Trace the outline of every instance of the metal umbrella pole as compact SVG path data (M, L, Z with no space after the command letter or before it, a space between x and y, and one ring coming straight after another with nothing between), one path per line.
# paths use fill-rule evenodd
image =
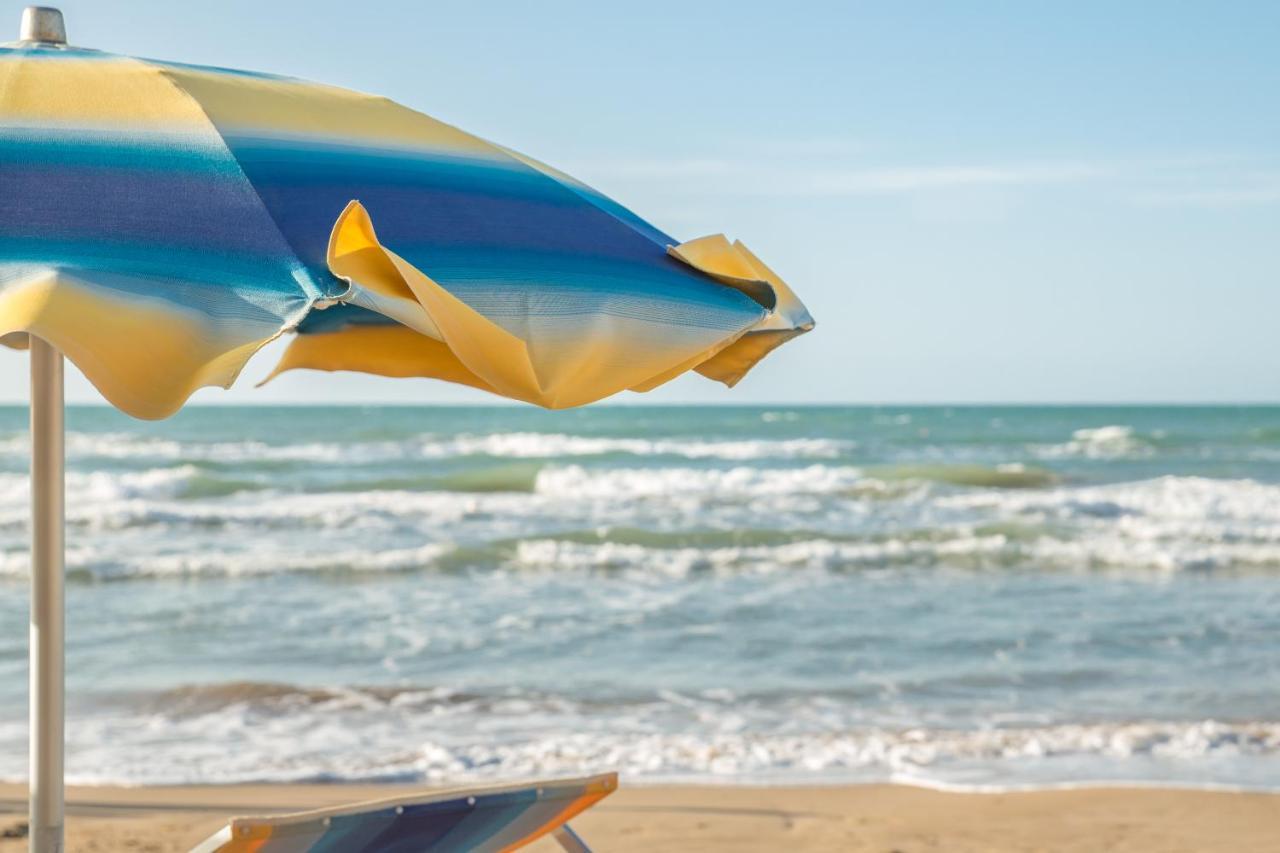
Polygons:
M62 353L44 341L32 337L30 344L31 395L30 420L32 442L31 461L32 517L31 540L30 690L29 694L30 712L29 824L31 853L63 853L64 793L64 408Z
M29 697L30 718L29 813L30 852L35 853L64 853L64 646L65 642L64 553L65 462L64 449L64 363L62 354L46 341L30 336L30 363L31 495L32 499ZM66 44L65 28L61 13L55 9L31 6L24 11L20 36L21 41L54 44Z

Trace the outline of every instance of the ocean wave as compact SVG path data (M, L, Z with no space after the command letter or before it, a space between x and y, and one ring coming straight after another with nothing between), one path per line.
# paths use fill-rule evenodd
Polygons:
M656 578L681 578L698 574L787 574L799 571L844 572L876 570L1057 571L1215 572L1220 573L1274 572L1280 569L1280 545L1229 543L1198 545L1182 542L1148 542L1116 536L1072 540L1055 536L960 530L949 536L942 533L855 541L812 538L783 544L705 547L653 546L622 542L587 543L544 536L465 547L446 542L403 548L367 549L319 545L311 548L241 550L206 547L187 553L133 553L127 548L69 548L66 557L68 578L73 581L113 581L176 578L228 578L286 574L368 575L413 572L503 571L561 573L629 573ZM0 553L0 578L25 579L29 564L25 549Z
M1010 489L1028 489L1041 488L1055 484L1060 478L1051 471L1019 463L1006 463L992 466L969 464L908 464L889 466L871 466L866 469L866 475L879 479L893 481L924 481L971 487Z
M1220 538L1226 525L1237 522L1270 541L1280 534L1280 486L1244 479L1225 480L1201 477L1164 476L1154 479L1097 486L1060 488L1036 492L976 492L938 497L938 504L945 507L989 510L1020 517L1035 516L1043 519L1113 521L1124 524L1125 519L1159 520L1177 524L1184 535L1203 535L1210 540Z
M678 577L698 572L785 572L803 568L833 571L892 568L939 568L978 570L1107 570L1231 572L1280 570L1280 545L1229 542L1205 545L1176 542L1155 543L1115 536L1080 541L1044 535L1026 541L1001 533L960 533L950 537L940 535L926 539L895 537L876 541L854 542L817 539L775 546L703 548L652 548L638 545L609 543L593 545L548 539L521 541L513 562L518 567L566 570L630 570Z
M632 572L659 577L678 577L698 573L770 573L802 570L843 571L896 567L966 567L974 569L1006 567L1027 561L1034 550L1004 534L959 534L952 536L905 537L868 541L845 541L816 538L774 544L704 547L637 544L633 542L588 542L542 537L504 541L466 547L444 542L405 548L371 549L322 547L280 549L267 542L249 552L240 548L202 548L180 553L133 553L127 548L110 549L73 547L66 552L67 576L73 581L114 581L180 578L224 578L287 574L364 574L472 570L567 573ZM30 568L26 551L0 552L0 578L24 578ZM778 530L772 538L789 539L792 535Z
M448 474L416 474L369 479L351 478L335 484L325 484L311 489L317 492L421 491L436 491L466 493L516 492L529 493L535 491L538 474L545 465L541 462L527 462L487 467L479 467Z
M703 494L749 496L829 494L862 497L900 498L923 495L915 486L933 484L990 489L1041 489L1059 481L1053 472L1017 463L988 466L968 464L907 464L864 468L817 464L795 468L765 468L747 465L721 469L668 467L658 468L589 468L581 466L547 466L538 475L535 490L542 494L646 497Z
M1076 781L1111 777L1211 781L1214 769L1229 781L1252 761L1265 768L1280 757L1280 722L1146 719L964 728L853 723L853 706L822 694L761 701L718 688L686 693L663 691L608 701L517 690L469 692L440 687L311 687L243 682L183 688L108 701L72 719L68 777L77 783L194 784L264 781L395 781L435 783L618 771L636 779L731 780L973 780L973 767L983 768L983 778L1009 785L1024 777ZM0 759L0 777L16 778L24 771L16 748ZM22 738L17 723L0 727L0 744ZM483 734L476 736L475 720L484 719Z
M591 468L533 461L467 468L452 472L423 471L372 477L353 476L334 481L291 480L264 475L236 476L191 463L131 471L69 471L65 483L75 505L106 507L125 501L158 501L203 498L221 498L254 491L272 492L262 500L275 502L277 495L310 495L321 501L325 495L349 495L348 500L360 500L362 495L387 492L534 493L551 498L609 497L616 500L696 494L727 497L848 493L899 495L905 491L852 467L812 465L801 468L761 468L743 465L725 469L681 467L630 468ZM5 507L23 509L29 501L29 478L24 474L0 472L0 515ZM227 505L234 513L236 504Z
M801 468L595 468L535 464L526 468L481 470L424 479L411 489L281 492L258 484L214 497L191 497L193 490L241 489L190 465L139 472L74 474L69 479L70 571L77 577L96 579L318 571L324 572L468 568L571 571L624 570L679 575L702 571L763 571L820 568L832 571L882 567L944 567L968 569L1198 571L1270 571L1280 568L1280 486L1245 480L1173 477L1098 486L962 489L916 483L905 490L853 467L813 465ZM18 535L28 523L26 477L0 474L0 535ZM0 576L25 573L25 547L16 541L0 552ZM166 543L178 535L195 537L179 556ZM258 545L251 556L242 552L249 541Z
M1195 777L1203 772L1196 763L1219 756L1273 760L1280 751L1280 725L1272 723L1233 724L1205 721L1192 723L1122 723L972 731L915 729L794 735L721 732L713 734L627 733L616 734L571 732L510 744L472 744L452 747L429 741L401 774L426 781L509 776L537 776L613 769L638 778L842 778L886 780L905 776L946 779L948 765L982 762L993 778L1018 779L1019 764L1064 761L1074 765L1067 772L1080 773L1080 758L1108 764L1137 758L1161 760L1163 778L1177 778L1179 768ZM1051 768L1038 767L1039 774L1054 774Z
M577 456L632 455L639 456L668 456L692 459L748 460L776 458L784 459L807 458L835 458L853 447L854 442L832 439L737 439L731 440L612 438L536 433L498 433L489 435L463 436L424 446L443 456L484 456L527 458L557 458Z
M631 540L593 541L589 538L531 537L520 545L518 560L523 565L647 569L676 574L700 570L793 568L799 566L844 569L883 566L936 566L1067 570L1120 569L1167 571L1268 571L1280 568L1280 486L1248 480L1223 480L1195 477L1163 477L1150 480L1090 487L1062 487L1028 490L991 490L913 494L908 507L892 509L892 524L882 534L834 536L813 531L803 538L756 542ZM756 477L721 471L708 480L693 475L610 472L593 481L591 473L570 471L554 491L592 495L602 500L622 494L681 495L706 487L716 494L794 494L797 489L839 496L861 481L855 469L800 470ZM864 504L846 504L846 515Z
M699 496L724 499L797 495L828 495L871 498L900 499L916 493L919 485L928 483L1014 489L1041 487L1054 481L1052 473L1019 465L985 467L972 465L886 466L867 471L851 466L810 465L803 467L764 468L749 465L726 468L665 467L589 467L529 461L471 467L453 472L416 471L380 476L349 476L338 479L294 480L262 473L242 475L191 463L129 471L70 471L66 485L73 504L83 508L92 505L104 510L126 501L159 501L226 498L249 492L270 492L261 500L274 503L279 495L352 495L356 501L361 494L387 492L534 493L547 498L605 498L616 501L637 498ZM0 526L5 508L24 511L29 498L29 482L26 474L0 473ZM230 502L227 510L234 515L239 505Z
M782 529L760 526L755 528L658 530L623 525L617 526L606 525L588 529L555 532L554 541L587 544L604 544L635 545L652 548L715 548L783 545L813 540L830 539L834 541L844 541L838 536L805 529Z
M344 464L420 459L425 460L485 456L497 458L550 459L583 456L628 455L730 460L836 458L856 445L852 441L824 438L757 439L660 439L580 436L558 433L508 432L441 437L426 434L403 440L275 443L256 440L209 442L183 441L131 433L95 433L69 432L66 437L66 453L72 459L203 461L230 464L265 463L317 463ZM26 458L29 454L29 437L16 433L0 440L0 456Z
M186 685L136 697L117 697L116 702L139 709L176 718L195 717L235 708L270 714L296 713L313 707L328 710L351 708L370 710L380 707L417 707L436 708L442 705L474 704L485 701L483 694L461 692L449 688L400 686L310 687L274 682L235 681L219 683Z
M938 507L969 510L1057 530L1056 535L1044 535L1029 543L1021 543L1029 560L1050 566L1143 568L1172 571L1191 570L1270 569L1280 567L1280 486L1251 481L1169 476L1143 481L1092 487L1065 488L1025 493L973 493L938 497Z
M1039 472L1012 469L1002 488L937 489L911 476L921 472L899 467L900 480L864 469L815 465L789 469L589 469L576 466L546 468L537 475L536 494L563 500L593 500L601 512L635 501L658 507L668 518L684 520L715 511L721 522L760 528L770 514L793 525L817 522L817 539L874 539L887 564L904 555L934 562L957 556L951 540L968 540L973 546L964 556L993 555L993 564L1088 568L1092 566L1174 569L1270 568L1280 565L1280 486L1253 481L1174 476L1098 486L1042 486ZM846 555L859 554L864 545L840 545ZM1004 536L998 549L996 540L983 532ZM750 512L764 512L764 517L748 518ZM868 562L851 555L850 564Z
M545 467L538 474L535 490L540 495L614 499L627 498L668 498L692 495L736 496L741 497L843 493L866 486L868 479L859 467L813 465L802 468L786 468L772 469L743 466L725 469L683 468L624 468L592 469L574 465Z
M1076 429L1070 440L1062 444L1034 446L1033 451L1042 458L1080 457L1094 459L1118 459L1151 456L1156 448L1150 440L1138 434L1132 427L1124 425L1109 425L1100 427Z
M94 471L90 472L71 471L66 474L66 491L78 502L99 504L127 500L150 499L169 499L185 497L216 497L229 495L241 490L259 488L259 484L246 480L219 478L194 465L188 465L123 472ZM30 481L26 474L0 473L0 507L26 505L30 499Z
M496 514L515 519L548 519L571 508L563 501L554 506L532 494L541 465L503 466L440 474L425 474L287 488L271 478L247 479L223 476L194 464L132 472L68 472L66 524L103 536L135 528L176 531L226 528L268 532L291 529L318 532L367 529L388 532L405 526L422 527L423 535L439 536L440 527L470 516ZM23 530L29 521L29 481L26 475L0 473L0 533Z
M226 578L305 573L316 574L368 574L419 571L441 566L456 549L449 544L428 544L417 547L385 549L334 548L281 551L262 548L251 551L202 549L181 553L131 553L126 549L118 549L116 553L105 553L99 548L70 547L64 559L69 580L94 582L178 578ZM25 578L29 573L29 557L25 551L0 553L0 578Z
M935 541L898 538L865 542L846 542L817 539L780 545L706 548L659 548L617 543L589 544L548 539L520 541L512 562L522 568L569 570L634 570L678 577L697 572L735 571L782 572L805 568L831 571L909 565L914 566L1004 564L1021 556L1005 535L964 535Z

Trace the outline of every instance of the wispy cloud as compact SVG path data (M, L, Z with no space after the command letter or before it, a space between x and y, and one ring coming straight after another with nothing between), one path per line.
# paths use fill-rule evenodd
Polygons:
M789 176L790 180L780 182L779 187L790 185L796 195L855 195L909 193L965 188L1067 183L1093 179L1105 174L1105 169L1082 163L1044 163L1003 166L979 165L901 166L856 169L842 168L817 169Z
M658 184L674 193L780 197L834 198L885 195L926 195L968 190L1097 187L1115 199L1142 204L1217 206L1280 204L1280 177L1271 173L1248 172L1240 157L1160 157L1107 160L1010 160L1005 162L885 163L883 153L838 140L814 140L811 144L778 142L768 145L756 142L712 156L621 158L577 164L584 177L605 182Z
M1158 189L1137 194L1134 198L1136 202L1166 206L1224 207L1272 205L1280 203L1280 176L1270 177L1259 177L1215 186L1210 185L1170 189Z
M628 158L578 164L578 170L611 181L661 181L696 192L714 189L721 193L775 196L850 196L911 193L991 186L1018 186L1078 182L1106 176L1107 167L1081 162L1055 162L1003 164L919 164L860 166L853 157L697 157Z

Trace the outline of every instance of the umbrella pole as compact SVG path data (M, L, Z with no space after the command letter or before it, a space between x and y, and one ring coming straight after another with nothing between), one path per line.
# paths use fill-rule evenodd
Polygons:
M30 342L31 403L30 407L32 516L31 540L30 693L29 833L31 853L63 853L64 791L64 431L63 355L53 346L32 336Z
M64 853L64 492L65 486L63 356L54 346L30 335L30 396L32 524L31 533L31 569L32 589L29 643L29 832L31 853ZM24 9L19 38L24 43L67 44L62 12L52 8L35 6Z

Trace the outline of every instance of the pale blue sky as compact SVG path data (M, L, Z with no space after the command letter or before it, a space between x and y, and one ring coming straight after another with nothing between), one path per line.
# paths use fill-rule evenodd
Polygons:
M743 240L793 284L819 321L818 330L775 353L732 393L694 376L638 400L669 402L1280 401L1280 3L774 2L331 2L67 2L63 3L71 42L113 51L285 73L379 93L552 163L602 189L681 239L719 231ZM203 390L198 401L486 401L491 398L439 383L298 372L256 392L250 386L274 361L269 351L252 364L236 391ZM7 354L0 361L0 397L13 400L25 395L24 362ZM78 377L69 387L70 400L94 399ZM15 33L22 3L0 3Z

